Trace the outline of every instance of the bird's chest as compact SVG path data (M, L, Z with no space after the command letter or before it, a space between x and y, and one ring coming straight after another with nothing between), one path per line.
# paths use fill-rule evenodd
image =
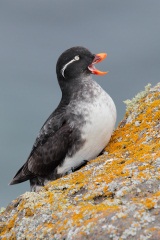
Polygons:
M77 141L75 141L72 147L71 151L73 154L72 150L75 149L74 154L67 155L62 165L58 169L58 173L63 173L76 166L80 164L84 160L90 160L94 158L102 151L109 141L115 124L116 116L116 109L113 101L108 94L104 92L95 98L88 102L84 101L80 102L75 106L74 111L74 116L73 121L70 122L72 126L78 128L78 132L80 132L80 134Z
M86 115L84 115L84 123L81 130L82 134L81 136L86 140L86 146L87 144L90 149L95 145L99 145L97 147L97 151L99 151L99 148L104 147L108 142L114 127L115 123L116 115L116 111L115 106L113 101L108 94L104 92L105 93L103 93L93 100L93 102L89 103L85 106L85 104L82 108L82 112L84 106L84 112L86 112ZM92 155L96 155L96 152L95 154Z

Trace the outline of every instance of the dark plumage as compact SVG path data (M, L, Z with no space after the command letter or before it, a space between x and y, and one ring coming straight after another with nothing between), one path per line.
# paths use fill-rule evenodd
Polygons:
M30 179L31 191L37 191L39 186L44 186L47 181L53 180L65 174L70 170L84 164L85 160L89 160L100 153L109 140L111 134L114 126L116 116L116 112L114 104L111 99L97 83L93 81L90 75L92 73L101 75L106 73L101 72L93 67L93 63L99 62L106 57L103 55L95 55L83 47L74 47L64 52L58 59L56 69L58 81L62 92L62 98L58 106L43 125L34 144L31 152L25 164L22 166L13 179L10 184L16 184ZM92 125L92 119L90 119L94 113L94 102L100 101L98 96L102 94L103 99L102 104L103 106L105 102L107 109L107 98L113 106L113 110L109 107L110 110L115 111L115 116L111 117L109 116L110 131L105 133L109 135L104 141L100 138L104 143L99 146L96 151L86 150L88 145L89 149L92 145L92 141L95 144L94 140L88 140L89 136L89 132ZM94 120L93 128L93 132L97 122ZM84 159L80 149L84 149ZM95 133L96 135L99 129L95 129ZM93 107L93 112L88 108ZM90 110L93 114L90 117ZM99 111L96 106L96 111Z

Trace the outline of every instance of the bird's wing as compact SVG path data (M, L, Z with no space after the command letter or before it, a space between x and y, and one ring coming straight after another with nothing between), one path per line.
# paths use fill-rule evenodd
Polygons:
M32 178L37 175L40 176L44 176L55 169L64 159L66 155L70 145L70 137L72 133L73 129L67 122L65 114L59 113L57 112L52 113L41 129L39 134L34 144L31 152L27 161L26 162L17 173L13 179L10 184L14 184L22 182Z
M44 176L49 172L53 171L64 159L66 155L69 148L70 142L70 136L72 132L72 128L66 123L64 123L56 132L52 132L46 136L45 137L32 151L32 152L27 162L28 162L28 170L35 175Z

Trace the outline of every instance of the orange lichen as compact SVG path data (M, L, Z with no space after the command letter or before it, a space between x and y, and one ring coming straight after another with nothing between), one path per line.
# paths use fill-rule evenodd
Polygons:
M7 224L5 224L1 230L2 231L1 234L2 236L6 233L8 232L14 227L16 219L17 219L17 214L15 214L9 221Z
M155 204L156 203L152 200L154 199L147 198L149 199L145 199L145 200L141 202L145 205L146 208L150 210L150 209L154 208Z
M28 216L29 217L34 215L34 213L30 208L26 208L28 209L25 209L25 216Z
M46 193L48 194L48 201L51 205L53 202L53 193L51 192Z
M51 228L55 227L54 226L54 224L52 223L44 223L44 227Z
M132 154L133 160L143 161L146 154L148 154L152 153L154 149L159 147L160 149L160 145L159 141L154 138L154 141L150 141L148 145L143 143L147 136L146 134L148 130L151 134L153 132L153 128L157 120L158 121L160 117L160 111L157 110L157 112L154 111L155 107L156 107L160 106L160 99L155 100L146 104L142 99L138 110L139 114L136 117L136 121L139 123L138 128L135 124L135 121L132 121L126 124L125 124L122 128L120 123L119 128L115 131L115 132L109 144L106 148L105 150L111 154L113 154L118 158L128 151L127 155L128 154ZM158 93L155 93L155 96L158 97ZM144 130L144 132L140 137L140 133L143 132ZM146 117L147 114L147 119Z
M8 223L8 230L12 229L15 223L15 220L17 216L16 214Z
M42 203L40 203L38 202L35 206L34 208L36 208L34 209L38 208L42 207Z
M160 197L160 191L158 191L152 195L155 197Z

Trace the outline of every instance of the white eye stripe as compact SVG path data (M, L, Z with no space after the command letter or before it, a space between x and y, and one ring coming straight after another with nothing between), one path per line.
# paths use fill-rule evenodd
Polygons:
M65 64L61 70L62 75L65 79L64 72L68 65L75 61L78 61L80 58L78 55L73 58L75 59L73 59L66 64Z
M72 60L68 62L68 63L64 65L61 71L63 77L65 78L64 73L64 72L68 65L77 60L73 59Z

